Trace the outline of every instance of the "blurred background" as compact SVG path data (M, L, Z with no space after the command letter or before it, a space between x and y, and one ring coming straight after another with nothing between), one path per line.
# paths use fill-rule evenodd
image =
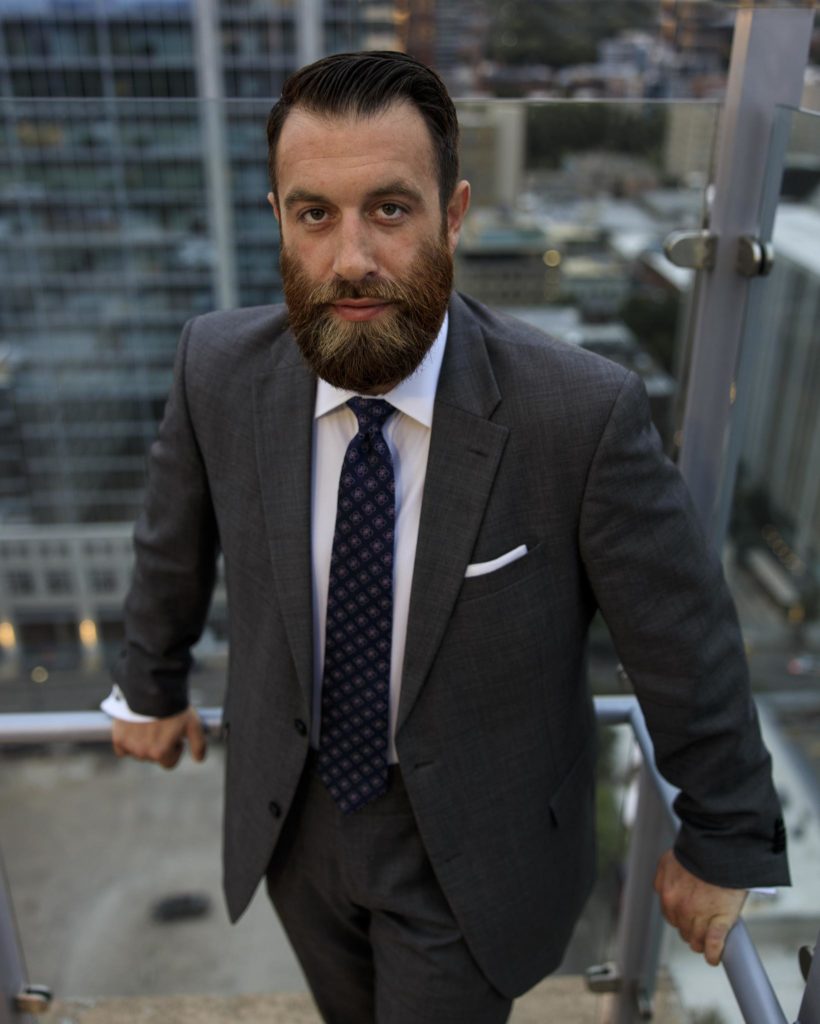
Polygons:
M0 0L0 712L94 709L109 687L108 667L122 640L122 607L131 568L131 529L141 501L146 456L164 406L177 339L187 318L212 309L281 302L276 224L267 204L265 119L286 75L325 53L363 49L405 50L435 67L459 101L463 175L473 183L473 204L456 258L457 288L634 369L646 383L657 428L672 459L680 450L700 275L667 259L662 246L671 232L709 227L735 22L740 4L676 0ZM725 566L741 615L753 679L782 769L793 838L811 865L820 857L820 413L820 32L815 20L798 109L778 110L781 169L771 201L775 263L762 300L744 326L744 352L755 360L743 391L744 425L732 440L738 473L727 476ZM110 985L88 969L114 955L101 938L129 904L86 877L72 902L72 878L101 852L91 838L120 823L118 863L147 854L125 836L137 816L164 836L166 818L151 822L159 804L189 799L143 766L120 766L102 749L0 750L0 836L25 941L41 974L59 977L70 994L129 989L122 971ZM617 736L604 743L601 852L605 886L573 970L604 955L617 909L630 754ZM218 586L191 680L195 703L220 704L228 656L224 589ZM820 880L793 904L770 900L762 912L771 946L784 951L805 938L820 915ZM597 694L624 690L604 623L595 623L590 640L590 681ZM159 982L160 990L254 989L259 979L225 979L206 970ZM101 945L66 963L61 940L87 918L90 901L98 909ZM173 787L190 786L218 812L218 779L200 783L183 771ZM201 842L218 843L218 819L208 810ZM713 996L690 991L693 1012L707 1013ZM142 895L147 905L160 893L156 877ZM56 902L65 909L57 927L51 913ZM300 983L289 966L283 986ZM110 864L101 875L116 885Z

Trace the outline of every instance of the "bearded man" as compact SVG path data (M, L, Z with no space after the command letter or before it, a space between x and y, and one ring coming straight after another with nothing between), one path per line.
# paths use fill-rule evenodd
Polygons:
M127 605L127 643L116 673L115 750L173 767L186 739L197 758L205 744L186 691L190 652L206 618L218 548L224 553L230 617L231 669L224 710L227 756L224 868L229 913L238 919L263 876L325 1020L334 1024L494 1024L508 1019L512 999L557 966L593 880L594 711L584 680L584 643L591 616L601 608L651 726L660 768L680 789L681 834L658 868L657 884L666 914L692 946L716 964L747 887L787 882L782 823L750 695L736 618L715 556L705 544L677 473L662 455L639 379L617 365L562 343L452 292L452 259L469 201L469 184L458 179L456 113L443 85L431 70L399 53L332 55L292 75L268 120L270 201L280 227L286 305L215 313L187 323L180 342L173 389L152 457L145 509L136 527L136 570Z

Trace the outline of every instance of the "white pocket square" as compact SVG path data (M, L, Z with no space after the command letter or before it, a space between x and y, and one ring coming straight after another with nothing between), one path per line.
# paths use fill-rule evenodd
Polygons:
M526 545L522 544L490 561L475 563L468 565L465 574L465 578L476 577L496 571L526 555L528 550Z

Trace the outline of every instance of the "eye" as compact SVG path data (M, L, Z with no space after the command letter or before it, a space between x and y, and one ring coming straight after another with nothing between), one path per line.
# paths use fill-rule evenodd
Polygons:
M319 224L326 218L326 211L321 208L311 208L304 211L300 214L300 219L309 224Z
M404 207L396 203L390 202L386 202L379 206L378 211L382 218L389 221L398 220L407 212Z

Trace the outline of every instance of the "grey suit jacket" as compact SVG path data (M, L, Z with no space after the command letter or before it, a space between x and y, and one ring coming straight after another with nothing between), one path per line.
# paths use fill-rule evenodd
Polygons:
M396 743L410 800L436 874L477 962L500 991L514 997L556 967L594 876L593 808L594 714L584 680L584 637L596 607L602 610L650 725L660 769L681 790L677 855L690 870L713 883L740 886L788 883L780 813L749 692L739 631L718 561L705 544L678 473L661 454L641 382L622 368L456 295L450 305L450 331L437 396L413 583ZM315 383L295 347L282 306L210 314L187 323L180 343L172 392L151 460L146 506L135 531L137 564L127 607L127 645L115 675L134 711L163 716L186 707L189 651L205 620L218 548L224 551L230 616L230 673L224 713L228 734L223 880L232 919L242 914L268 864L306 759L313 679L310 547L311 438ZM528 555L491 574L464 579L467 564L490 560L523 543Z

